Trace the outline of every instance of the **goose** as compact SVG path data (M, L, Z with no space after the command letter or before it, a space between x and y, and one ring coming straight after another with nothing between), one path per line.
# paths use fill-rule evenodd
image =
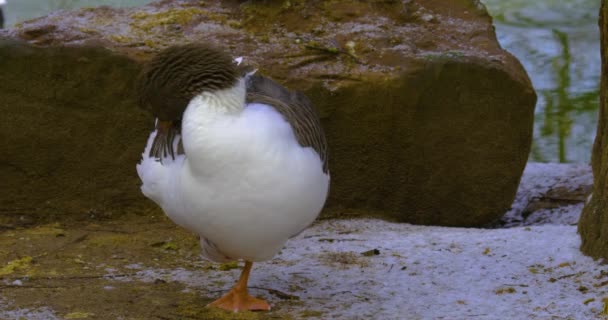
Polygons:
M248 295L247 284L253 263L272 259L282 248L288 239L298 234L314 221L324 206L329 190L328 148L318 115L311 103L302 93L291 91L272 80L241 64L242 58L233 59L230 55L214 46L202 44L187 44L169 47L163 50L145 64L136 82L136 92L139 104L156 118L154 129L149 137L141 159L136 168L142 183L141 192L157 204L173 222L199 236L203 258L216 262L244 261L244 267L239 279L230 291L208 305L235 312L249 310L271 310L267 301Z
M0 29L4 28L5 18L4 19L3 6L7 5L6 4L6 0L0 0Z

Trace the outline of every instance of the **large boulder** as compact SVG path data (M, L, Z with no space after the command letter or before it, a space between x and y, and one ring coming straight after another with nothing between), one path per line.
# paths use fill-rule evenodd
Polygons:
M608 259L608 161L608 132L607 128L608 120L608 14L608 5L605 0L602 0L600 10L600 19L599 23L601 38L601 51L602 71L600 89L600 109L597 132L593 148L592 157L592 166L594 178L594 184L592 196L587 201L580 218L578 228L582 241L581 249L584 253L594 257Z
M1 32L0 59L0 104L4 116L0 136L4 140L0 171L3 177L0 206L3 210L40 209L44 212L121 212L151 208L139 192L134 168L153 120L135 106L131 86L143 60L169 45L199 41L216 43L257 67L260 72L308 95L319 109L330 145L331 192L324 216L338 216L342 214L375 215L406 222L458 226L478 226L492 221L504 214L512 202L528 156L536 96L527 75L518 61L498 45L490 17L481 2L472 0L336 1L163 1L139 8L119 9L106 7L54 13Z
M0 158L0 210L16 218L24 219L33 216L52 218L54 214L79 213L91 215L106 215L141 207L143 202L138 190L139 181L133 167L141 155L141 145L149 131L152 121L145 112L135 107L131 74L136 74L140 68L132 60L98 47L36 47L8 40L0 40L0 109L2 113L0 132L2 151Z

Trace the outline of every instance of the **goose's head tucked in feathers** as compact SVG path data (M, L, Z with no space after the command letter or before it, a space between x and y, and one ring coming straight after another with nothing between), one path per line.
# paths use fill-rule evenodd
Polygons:
M171 121L180 118L189 102L196 96L205 92L213 92L228 89L236 85L240 77L237 65L233 59L222 51L213 47L197 44L189 44L187 45L171 47L161 52L146 64L137 81L137 91L140 105L147 109L161 121Z
M206 98L218 100L218 105L235 108L242 108L245 100L245 90L242 76L244 72L231 57L221 50L211 46L200 44L189 44L180 46L173 46L162 51L145 65L137 80L136 91L140 106L152 113L157 120L156 126L158 131L149 155L161 159L169 155L174 158L173 141L180 131L182 115L193 98Z

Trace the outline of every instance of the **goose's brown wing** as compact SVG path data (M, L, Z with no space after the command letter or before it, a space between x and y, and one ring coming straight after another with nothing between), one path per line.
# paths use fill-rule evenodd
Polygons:
M252 75L247 77L247 103L261 103L271 106L281 113L286 120L292 127L300 145L304 147L312 147L319 155L323 164L323 171L328 174L328 149L326 139L320 121L319 117L311 102L301 93L291 91L270 79L259 75Z
M183 146L181 138L181 120L169 121L162 121L157 119L156 128L156 135L154 139L148 156L158 159L162 162L163 158L170 157L175 160L175 156L184 154ZM179 139L176 148L174 145L175 138Z

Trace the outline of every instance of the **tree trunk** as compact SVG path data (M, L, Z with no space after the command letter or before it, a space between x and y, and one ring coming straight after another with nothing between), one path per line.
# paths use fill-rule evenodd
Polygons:
M608 131L605 130L606 126L608 111L608 103L607 98L608 82L606 78L608 75L608 20L605 19L608 14L608 6L605 0L602 0L599 18L599 23L601 38L601 51L602 69L600 93L600 108L597 132L592 155L592 165L594 177L594 190L592 195L585 206L578 226L582 241L581 250L586 254L596 258L601 258L608 259L608 191L607 187L608 175L608 146L606 142L608 138Z

